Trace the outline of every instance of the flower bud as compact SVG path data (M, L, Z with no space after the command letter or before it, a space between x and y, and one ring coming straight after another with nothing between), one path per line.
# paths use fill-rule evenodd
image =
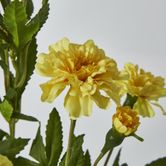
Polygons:
M118 132L125 135L126 136L127 136L135 132L137 129L140 123L139 124L139 120L138 113L132 110L131 107L127 106L123 106L121 107L117 107L117 111L113 116L113 125L117 132Z
M4 156L0 154L0 166L13 166L12 162L5 156Z

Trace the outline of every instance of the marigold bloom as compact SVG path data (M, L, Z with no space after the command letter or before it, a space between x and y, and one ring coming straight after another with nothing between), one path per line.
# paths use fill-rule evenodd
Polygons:
M96 46L92 40L89 40L83 44L78 44L70 43L68 39L65 38L53 45L49 46L49 54L43 54L45 53L39 55L37 60L36 69L39 74L51 78L48 82L40 85L43 92L41 97L42 101L53 102L56 97L69 85L69 90L65 98L64 105L69 112L71 118L76 118L82 115L89 116L92 111L92 105L93 101L101 108L105 109L109 106L110 96L118 105L120 102L120 97L121 89L120 84L117 80L122 79L122 74L118 71L116 62L105 55L104 51Z
M127 106L123 106L121 107L117 107L117 110L115 114L114 113L112 120L113 118L113 125L116 130L120 133L125 135L126 136L127 136L135 132L137 129L140 123L139 124L139 120L138 113L132 110L131 107Z
M4 156L0 154L0 166L13 166L12 162L5 156Z
M165 113L163 109L157 102L160 97L165 97L166 95L166 93L165 82L163 78L158 76L156 77L151 73L150 72L146 72L142 69L139 70L138 65L128 64L126 66L125 64L125 69L129 74L129 78L127 86L128 92L130 95L139 97L138 98L137 101L134 106L134 110L144 117L150 117L154 116L154 111L151 105L152 104L153 104L159 107L163 111L164 115ZM155 101L155 103L150 103L150 101Z

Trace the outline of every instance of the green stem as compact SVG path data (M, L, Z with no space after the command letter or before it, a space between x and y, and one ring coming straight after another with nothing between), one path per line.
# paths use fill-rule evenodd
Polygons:
M104 164L104 166L107 166L108 163L112 153L113 149L111 149L108 154L106 160Z
M95 161L93 166L97 166L97 165L102 158L103 158L106 153L103 153L101 152Z
M70 125L70 129L69 133L68 144L66 156L65 162L65 166L68 166L69 164L71 154L72 146L73 139L75 126L76 124L76 120L71 120Z
M10 136L13 140L15 137L15 126L16 122L15 124L15 119L12 119L9 124L10 134Z

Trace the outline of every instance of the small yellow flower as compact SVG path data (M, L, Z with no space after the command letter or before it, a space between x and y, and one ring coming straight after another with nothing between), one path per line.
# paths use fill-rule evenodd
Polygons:
M67 39L65 38L60 41L50 46L49 47L49 54L43 54L45 53L39 55L37 60L36 69L39 74L51 78L48 82L40 85L43 92L41 97L42 101L53 102L56 97L68 86L69 86L68 92L65 98L64 105L69 112L70 117L74 119L81 116L81 115L88 116L92 113L92 106L93 100L101 109L105 109L109 106L110 96L118 105L120 102L120 95L122 91L120 84L120 80L124 77L123 74L118 71L116 62L105 55L104 51L96 46L92 40L89 40L83 44L76 44L72 43Z
M0 166L13 166L12 162L5 156L4 156L0 154Z
M146 72L142 69L139 70L138 66L136 65L130 64L126 64L125 66L125 70L128 72L129 76L129 78L127 86L127 90L130 95L139 97L138 98L137 101L134 106L134 110L144 117L150 117L154 116L154 111L151 105L152 104L159 107L163 111L164 115L165 113L163 109L157 102L160 97L165 97L166 95L166 93L165 82L163 78L158 76L157 77L152 74L153 73L147 72ZM149 101L151 101L156 101L153 103Z
M116 112L113 116L113 125L117 132L118 131L120 133L125 135L126 136L127 136L135 132L137 129L140 123L139 124L139 120L138 113L132 110L131 107L127 106L123 106L121 107L117 107L117 111Z

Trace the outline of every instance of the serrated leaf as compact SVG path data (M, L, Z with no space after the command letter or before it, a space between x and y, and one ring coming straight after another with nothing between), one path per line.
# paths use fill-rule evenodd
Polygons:
M166 157L162 158L161 158L154 161L149 164L146 164L146 166L165 166L166 164Z
M34 118L36 117L26 115L18 112L13 112L12 117L13 118L23 120L34 122L38 122L38 119Z
M21 152L28 143L29 139L25 139L19 138L17 139L10 139L2 141L0 141L0 154L10 157L13 157Z
M38 166L38 164L32 161L31 161L28 159L21 157L17 157L19 158L11 159L11 160L14 165L15 166Z
M30 23L26 23L28 22L27 17L26 10L24 5L23 2L17 1L13 1L6 9L4 15L4 23L6 27L13 37L13 42L14 42L16 47L19 48L24 47L32 38L34 34L38 31L39 27L39 22Z
M11 104L6 100L5 100L1 103L0 104L0 111L3 116L5 119L5 120L9 122L11 118L13 112L13 108Z
M40 127L39 127L36 137L33 142L32 145L30 152L30 155L35 159L43 166L47 166L48 162L47 164L47 160L45 148L42 137L40 133Z
M46 129L46 152L48 160L49 161L48 166L57 165L61 153L63 148L62 146L63 142L62 140L63 136L62 131L62 126L61 122L60 117L56 109L54 108L50 114L48 122Z
M25 79L24 83L21 88L21 92L23 92L25 89L26 85L27 85L29 80L30 80L31 75L32 75L35 68L35 65L37 57L36 54L37 56L37 47L36 40L37 39L33 38L29 46L27 54L27 63L26 61L27 65L26 63L27 68L25 76L26 76ZM21 64L20 65L21 67Z
M18 57L17 62L16 62L18 67L18 71L16 73L16 78L15 83L17 88L19 88L19 90L20 94L21 92L22 94L25 89L25 85L26 86L30 78L30 77L32 74L35 67L36 56L37 52L37 47L36 40L34 37L31 42L27 44L25 48L23 49Z
M113 166L119 166L119 162L121 153L121 148L118 152L118 153L114 161Z
M2 141L2 140L5 136L9 136L7 135L9 134L4 131L0 129L0 141Z
M80 162L77 162L83 158L83 152L82 147L84 135L79 135L81 136L76 136L78 137L74 138L72 147L70 159L69 164L69 166L71 166L75 165L75 166Z
M65 163L66 153L65 153L62 158L59 164L59 166L65 166Z
M10 4L10 0L0 0L1 3L4 10L5 10L6 7Z
M88 150L87 150L84 157L84 166L91 166L91 160L90 155Z
M49 11L49 7L48 0L45 0L41 3L43 4L41 9L39 11L32 19L29 24L34 24L39 23L38 31L36 32L40 31L40 30L46 21L48 17Z
M33 12L34 8L32 0L23 0L24 5L26 9L27 17L29 20Z
M4 23L7 28L13 37L13 40L16 46L18 47L21 43L21 41L24 37L24 35L25 25L27 21L27 17L25 9L22 2L17 1L13 1L6 9L4 15Z

